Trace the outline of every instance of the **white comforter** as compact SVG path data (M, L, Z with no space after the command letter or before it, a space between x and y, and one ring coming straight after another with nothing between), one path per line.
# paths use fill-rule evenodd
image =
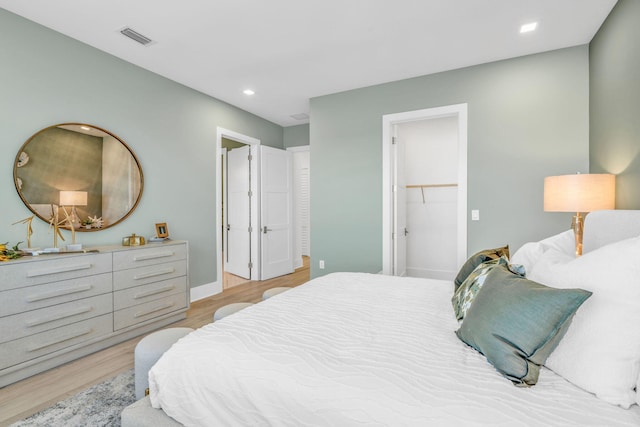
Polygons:
M454 332L457 328L450 302L453 287L450 282L353 273L335 273L312 281L195 331L175 344L150 371L151 404L187 426L505 426L640 426L640 407L625 410L602 401L569 383L549 370L543 369L537 385L531 388L517 388L495 371L481 355L458 340Z

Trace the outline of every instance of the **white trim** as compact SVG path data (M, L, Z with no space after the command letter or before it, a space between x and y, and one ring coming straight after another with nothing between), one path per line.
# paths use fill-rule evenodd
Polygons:
M287 147L286 150L289 151L295 152L297 151L299 152L310 151L310 145L305 145L301 146Z
M222 170L221 157L222 145L222 137L252 146L250 151L253 156L252 165L255 164L259 165L259 150L255 149L261 144L260 140L237 132L219 127L217 127L215 153L216 158L215 162L216 192L216 226L220 227L222 223L222 181L221 176ZM252 280L260 280L259 234L259 224L260 208L259 199L260 199L259 188L260 171L257 167L252 175L252 190L254 193L251 209L254 214L251 219L252 233L251 258L253 261L253 267L251 271ZM222 234L220 229L217 229L216 236L216 254L217 276L216 284L217 290L214 294L222 292L222 286L223 280L222 275L223 271L222 262Z
M382 216L383 224L382 230L383 254L383 274L391 274L393 262L393 241L391 237L393 226L392 162L393 160L391 139L393 131L393 125L405 122L454 116L458 116L458 218L457 222L458 226L458 247L457 259L458 265L462 265L467 257L467 149L468 139L467 128L468 124L467 103L391 114L382 116L382 156L383 160L382 173L383 180L382 184L383 208Z
M218 281L198 286L190 289L190 301L193 302L215 295L221 292L222 288L222 281Z

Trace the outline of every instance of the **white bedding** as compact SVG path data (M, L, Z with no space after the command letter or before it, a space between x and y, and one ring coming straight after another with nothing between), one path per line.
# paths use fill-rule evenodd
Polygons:
M504 378L478 353L460 341L453 332L458 328L450 302L453 289L451 282L355 273L337 273L319 278L195 331L175 344L152 369L149 374L152 405L185 425L256 426L454 426L640 426L640 407L634 405L628 410L609 404L578 388L547 369L542 369L538 384L530 388L518 388Z

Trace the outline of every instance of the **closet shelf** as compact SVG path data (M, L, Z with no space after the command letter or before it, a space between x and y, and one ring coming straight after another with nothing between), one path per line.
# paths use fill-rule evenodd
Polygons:
M429 188L450 187L456 187L459 185L456 183L453 183L449 184L428 184L410 185L406 185L406 188Z
M456 183L448 183L446 184L426 184L410 185L406 185L406 188L420 188L422 193L422 196L423 204L426 203L424 192L424 188L435 188L452 187L456 187L459 185Z

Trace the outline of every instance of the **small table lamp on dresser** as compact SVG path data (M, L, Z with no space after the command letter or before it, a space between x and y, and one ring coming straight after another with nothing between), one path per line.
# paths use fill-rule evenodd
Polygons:
M609 174L575 174L546 177L544 181L544 211L551 212L575 212L572 225L575 235L577 257L582 255L582 240L584 224L584 217L581 213L587 213L592 211L608 209L615 209L615 175Z

